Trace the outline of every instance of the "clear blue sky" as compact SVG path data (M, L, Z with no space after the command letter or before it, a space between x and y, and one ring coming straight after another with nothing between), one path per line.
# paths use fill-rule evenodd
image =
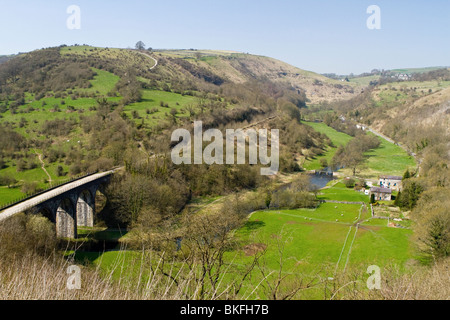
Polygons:
M78 0L24 0L6 1L0 0L0 54L9 54L64 44L86 44L105 47L132 47L139 40L154 48L185 48L233 50L277 58L300 68L321 73L330 72L341 74L366 72L374 68L385 69L404 67L450 66L450 0L421 1L411 0L342 0L317 0L313 1L291 0L149 0L145 1L129 0L90 1ZM81 30L69 30L66 26L67 15L66 10L69 5L78 5L81 10ZM381 30L369 30L365 24L369 16L366 12L367 7L374 4L381 8Z

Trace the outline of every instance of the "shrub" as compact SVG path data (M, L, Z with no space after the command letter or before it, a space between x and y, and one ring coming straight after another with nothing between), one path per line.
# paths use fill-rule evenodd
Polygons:
M2 244L0 247L0 256L21 256L31 252L36 252L42 254L47 254L52 252L56 247L56 236L54 224L44 217L40 215L27 215L23 213L20 213L0 223L0 243Z
M32 182L28 181L24 183L21 188L21 192L22 192L28 195L28 194L32 194L36 193L39 189L37 184L36 182Z
M351 178L349 179L344 179L343 184L344 182L344 185L348 188L353 188L355 185L355 180Z
M0 176L0 185L4 185L10 187L16 183L17 183L17 181L13 176L9 174L5 174L5 175Z
M60 165L58 165L57 168L56 173L58 177L60 177L64 175L64 170L62 166Z
M323 158L321 158L319 162L322 168L324 168L328 167L328 163L327 159Z

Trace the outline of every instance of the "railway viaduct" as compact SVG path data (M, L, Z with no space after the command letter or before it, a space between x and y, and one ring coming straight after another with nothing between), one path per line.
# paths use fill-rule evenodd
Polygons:
M93 226L94 222L95 202L95 196L98 189L109 182L110 178L116 169L105 172L98 173L87 176L48 190L30 198L26 199L7 208L0 212L0 222L20 212L29 212L40 213L55 224L57 237L66 238L77 238L77 226Z

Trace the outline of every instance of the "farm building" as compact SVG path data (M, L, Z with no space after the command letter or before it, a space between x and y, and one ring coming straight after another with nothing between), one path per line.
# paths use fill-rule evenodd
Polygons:
M372 194L374 194L375 201L376 200L386 201L391 200L392 193L392 189L388 188L380 187L372 187L371 186L369 194L371 198Z
M356 127L358 129L365 131L366 130L366 126L361 124L357 124Z
M402 178L401 176L381 175L379 178L379 187L388 188L398 191L402 190L401 189L402 183Z

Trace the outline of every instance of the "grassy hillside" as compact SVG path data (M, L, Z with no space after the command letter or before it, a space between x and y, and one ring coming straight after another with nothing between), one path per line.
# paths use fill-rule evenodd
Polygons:
M416 168L416 162L413 156L410 155L400 147L383 139L378 137L381 143L379 147L366 153L367 158L366 164L368 171L364 170L364 174L374 177L382 174L387 175L395 175L402 176L406 169L414 171Z
M379 81L380 77L379 75L373 75L371 76L360 77L350 78L349 81L350 83L354 83L358 84L362 86L369 86L371 82Z
M277 83L282 83L292 86L295 90L299 90L305 93L311 104L315 104L324 101L332 101L340 99L348 99L358 94L361 88L359 84L345 83L327 78L319 74L309 71L303 70L272 58L228 51L198 50L200 51L180 50L175 51L167 50L157 52L165 56L176 57L188 59L192 62L204 67L209 68L215 72L234 82L241 83L254 79L261 79L266 78Z
M131 118L135 119L138 124L143 122L150 127L155 125L160 121L166 120L172 108L176 109L178 113L178 117L187 117L190 113L184 108L188 105L195 105L197 101L195 97L157 90L142 90L142 97L141 101L129 104L124 109L125 114ZM160 106L162 102L165 106Z
M204 119L218 127L234 121L246 125L255 118L262 119L267 117L278 108L296 108L305 104L307 90L299 86L313 84L319 89L334 86L334 82L316 74L298 69L273 59L225 51L177 51L139 52L134 50L83 46L62 46L30 52L14 58L3 64L0 73L5 89L0 96L0 115L2 124L9 133L14 132L23 138L23 146L11 146L1 154L0 177L13 177L16 181L10 188L4 189L0 204L8 202L23 191L26 183L31 184L34 190L44 189L55 183L90 170L123 164L124 149L138 148L151 154L155 145L162 146L152 135L165 128L188 124L193 118ZM52 181L41 167L40 154ZM320 139L313 137L314 144L320 143ZM296 85L292 86L292 77L296 78ZM158 61L157 67L151 56Z
M398 175L402 176L406 169L415 170L417 164L414 158L399 146L379 137L380 145L378 148L369 151L365 153L365 158L364 165L360 172L359 176L369 179L376 179L380 175ZM329 164L337 149L340 145L344 146L353 138L344 132L339 132L332 128L321 122L304 122L309 126L313 127L317 131L327 135L333 143L334 147L327 146L323 154L307 160L303 164L304 168L308 170L318 170L322 168L319 160L326 159ZM340 169L346 174L351 174L348 169Z
M446 134L450 134L450 117L448 111L448 102L450 99L450 80L438 80L431 81L410 81L396 82L376 87L371 93L374 104L379 109L379 113L367 118L371 121L373 127L380 130L394 119L398 123L402 123L407 124L412 127L425 126L425 127L438 126L444 129ZM383 115L381 118L380 113Z
M96 74L90 82L92 86L85 90L67 90L59 94L58 98L49 95L37 100L35 94L27 93L25 97L25 104L19 107L13 112L8 110L2 114L2 122L14 125L16 131L27 139L35 139L43 141L48 140L48 135L42 133L42 128L48 121L61 120L80 121L80 117L94 115L98 96L104 95L113 89L119 78L110 72L92 68ZM2 197L0 197L0 206L25 195L19 187L25 182L37 184L37 188L44 189L50 187L52 183L57 183L68 179L69 166L61 160L51 163L44 159L45 167L52 179L50 183L47 174L42 170L37 154L43 154L43 148L38 147L31 150L31 158L36 164L36 168L31 170L19 171L15 161L5 161L5 168L0 169L0 176L5 175L13 176L18 181L17 186L10 188L2 188ZM61 150L68 153L72 148L82 145L86 145L90 138L79 129L75 129L66 135L59 137L55 137L53 144L58 145ZM60 177L56 174L58 166L61 166L66 174ZM112 97L107 100L113 103L121 98ZM73 96L81 91L85 97Z
M333 143L334 147L327 146L323 154L317 156L313 159L309 159L303 162L303 167L307 170L318 170L322 168L320 164L320 159L326 159L329 164L333 157L338 146L343 145L344 147L352 137L344 133L336 131L332 128L321 122L304 122L315 130L326 135Z

